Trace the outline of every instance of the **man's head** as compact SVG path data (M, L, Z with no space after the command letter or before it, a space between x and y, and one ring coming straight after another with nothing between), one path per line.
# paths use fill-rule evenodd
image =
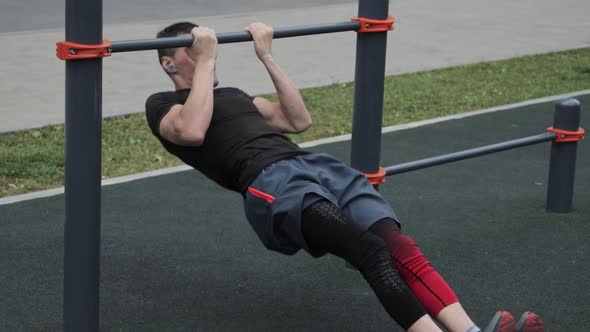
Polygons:
M195 63L187 54L184 47L179 48L158 49L158 58L162 68L173 81L177 89L191 88L192 80L194 73ZM182 36L190 36L193 28L198 27L198 25L191 22L177 22L165 28L157 34L157 38L164 38ZM219 84L216 77L215 79L215 85Z

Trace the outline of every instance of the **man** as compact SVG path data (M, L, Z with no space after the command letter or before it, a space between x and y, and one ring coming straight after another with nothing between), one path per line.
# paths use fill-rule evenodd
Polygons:
M149 126L165 149L222 186L243 195L246 217L261 240L268 249L291 255L302 248L316 257L329 253L341 257L358 269L372 288L385 309L400 326L409 331L440 331L433 318L450 331L480 331L464 311L453 291L427 261L412 239L401 233L395 213L361 174L328 155L305 152L287 138L283 133L300 133L311 126L312 119L298 90L274 59L271 50L273 30L262 23L254 23L245 28L253 37L255 52L270 76L278 94L279 103L259 97L252 97L235 88L213 89L219 84L216 75L217 39L214 30L186 22L170 25L159 33L158 38L192 34L194 41L192 47L159 50L159 63L175 84L175 91L154 94L146 101L146 113ZM507 312L498 312L485 331L515 332L515 319ZM525 313L516 327L518 331L542 331L542 320L532 313Z

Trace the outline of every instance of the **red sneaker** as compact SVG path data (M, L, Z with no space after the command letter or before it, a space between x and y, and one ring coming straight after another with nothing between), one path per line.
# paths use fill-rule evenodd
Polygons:
M516 332L544 332L544 325L543 321L540 316L536 315L535 313L529 312L524 312L516 325Z
M498 311L494 316L488 326L485 328L483 332L515 332L515 320L511 313L507 311Z

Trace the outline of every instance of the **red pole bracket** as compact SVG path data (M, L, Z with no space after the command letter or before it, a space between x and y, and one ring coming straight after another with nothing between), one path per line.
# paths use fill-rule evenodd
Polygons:
M394 29L393 25L395 21L394 17L390 16L384 20L371 19L362 17L355 17L350 20L360 22L360 28L356 31L361 33L376 32L382 32Z
M363 173L368 180L372 185L379 185L384 183L385 181L386 172L384 168L383 167L379 167L379 169L377 173Z
M91 45L74 43L67 41L56 42L57 49L56 53L58 58L62 60L75 60L84 59L99 58L106 57L111 55L111 49L112 45L111 41L105 39L101 44Z
M569 131L558 129L552 128L554 127L549 127L548 129L547 127L547 132L554 133L556 134L556 138L555 138L554 142L576 142L581 141L584 137L585 130L582 128L580 128L576 131Z

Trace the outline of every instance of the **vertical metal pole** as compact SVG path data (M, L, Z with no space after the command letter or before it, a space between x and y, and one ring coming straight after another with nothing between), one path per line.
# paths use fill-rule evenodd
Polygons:
M577 149L578 142L563 142L559 143L553 142L551 148L549 175L546 208L547 212L567 213L571 211L572 207ZM579 130L581 105L578 100L571 98L559 102L555 107L554 120L553 128L571 131L575 131Z
M380 153L385 67L387 32L379 32L375 33L357 33L357 40L354 100L354 109L352 131L352 137L351 166L364 173L377 173L380 163ZM388 15L389 0L359 0L358 16L375 19L386 19Z
M66 107L65 130L66 136L65 199L64 284L64 331L99 331L99 284L100 262L100 211L101 149L102 59L90 59L88 60L71 60L66 62ZM102 40L102 0L66 0L66 40L83 44L100 44Z

